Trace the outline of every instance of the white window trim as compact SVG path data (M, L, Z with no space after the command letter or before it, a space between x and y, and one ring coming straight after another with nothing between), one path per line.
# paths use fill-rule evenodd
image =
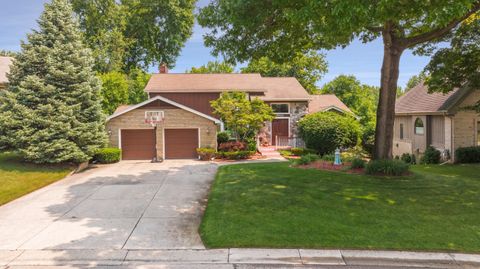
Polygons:
M197 129L198 135L198 143L197 148L200 148L201 142L201 136L200 127L171 127L167 128L162 128L162 155L163 160L166 160L166 154L165 147L166 143L165 138L165 130L168 129L174 129L172 130L179 129Z
M291 112L291 110L290 103L272 102L274 103L270 103L270 107L272 107L272 105L287 105L288 109L288 112L273 112L276 114L290 114Z

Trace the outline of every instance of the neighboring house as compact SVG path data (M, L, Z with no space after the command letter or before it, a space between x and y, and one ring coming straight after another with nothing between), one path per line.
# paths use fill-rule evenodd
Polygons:
M10 65L12 64L13 58L0 56L0 90L5 89L8 82L6 75L10 70Z
M393 156L400 156L404 153L414 154L419 155L423 154L426 148L431 145L441 151L446 159L450 158L451 161L455 161L455 150L461 147L475 146L480 144L480 115L474 110L469 108L480 100L480 90L467 88L455 89L447 94L437 93L428 93L428 89L425 85L421 84L413 88L396 101L394 133Z
M122 148L123 159L151 159L155 157L162 159L196 158L196 148L201 147L217 148L216 135L218 130L223 130L223 124L213 112L209 102L217 99L223 91L239 91L247 93L248 98L259 98L272 106L277 118L266 124L264 129L260 132L270 145L293 144L297 143L297 122L309 112L308 105L312 98L295 78L270 78L263 77L259 74L168 74L166 68L162 68L160 74L153 74L145 89L149 97L148 101L132 106L121 106L108 118L107 127L110 137L110 145ZM152 111L160 111L164 116L163 122L157 126L156 133L151 125L144 123L145 115ZM334 106L339 106L345 109L344 105L336 102Z
M309 113L321 112L328 111L332 111L337 112L343 114L349 114L353 115L354 114L336 95L332 94L323 94L321 95L312 95L311 100L309 104Z

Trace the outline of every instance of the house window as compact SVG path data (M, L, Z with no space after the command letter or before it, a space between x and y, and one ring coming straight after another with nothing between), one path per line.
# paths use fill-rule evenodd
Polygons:
M404 124L400 124L400 139L403 140L404 138Z
M414 131L415 129L415 134L419 135L423 135L424 133L424 124L421 118L417 118L415 121L415 127Z
M287 103L283 104L271 104L272 110L273 108L274 113L279 114L288 114L289 112L289 104L285 104Z

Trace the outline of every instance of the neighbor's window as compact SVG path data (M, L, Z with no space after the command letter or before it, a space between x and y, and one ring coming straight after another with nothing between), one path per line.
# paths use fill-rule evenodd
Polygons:
M424 134L424 124L422 120L423 119L417 118L415 121L415 134L422 135Z
M273 108L274 113L281 114L289 113L289 105L287 104L271 104L272 110Z
M400 139L404 139L404 124L400 124Z

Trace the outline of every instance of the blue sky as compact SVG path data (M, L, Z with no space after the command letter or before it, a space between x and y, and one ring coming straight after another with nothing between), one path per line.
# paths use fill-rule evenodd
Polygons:
M319 83L319 86L331 80L341 74L354 74L362 83L379 86L381 63L382 63L383 47L381 40L376 41L366 44L356 41L344 49L340 48L325 52L329 67L329 71ZM0 49L19 51L20 47L20 40L24 40L26 35L31 29L36 27L36 20L43 9L43 4L48 0L2 0L2 6L0 13ZM215 59L210 53L210 49L205 47L203 44L202 34L206 31L199 26L195 24L194 33L186 44L181 54L176 63L176 67L169 72L181 73L193 66L199 66ZM414 56L410 51L403 53L400 69L399 85L403 87L411 76L419 73L428 62L429 58L425 57ZM199 5L205 5L209 0L200 0Z

